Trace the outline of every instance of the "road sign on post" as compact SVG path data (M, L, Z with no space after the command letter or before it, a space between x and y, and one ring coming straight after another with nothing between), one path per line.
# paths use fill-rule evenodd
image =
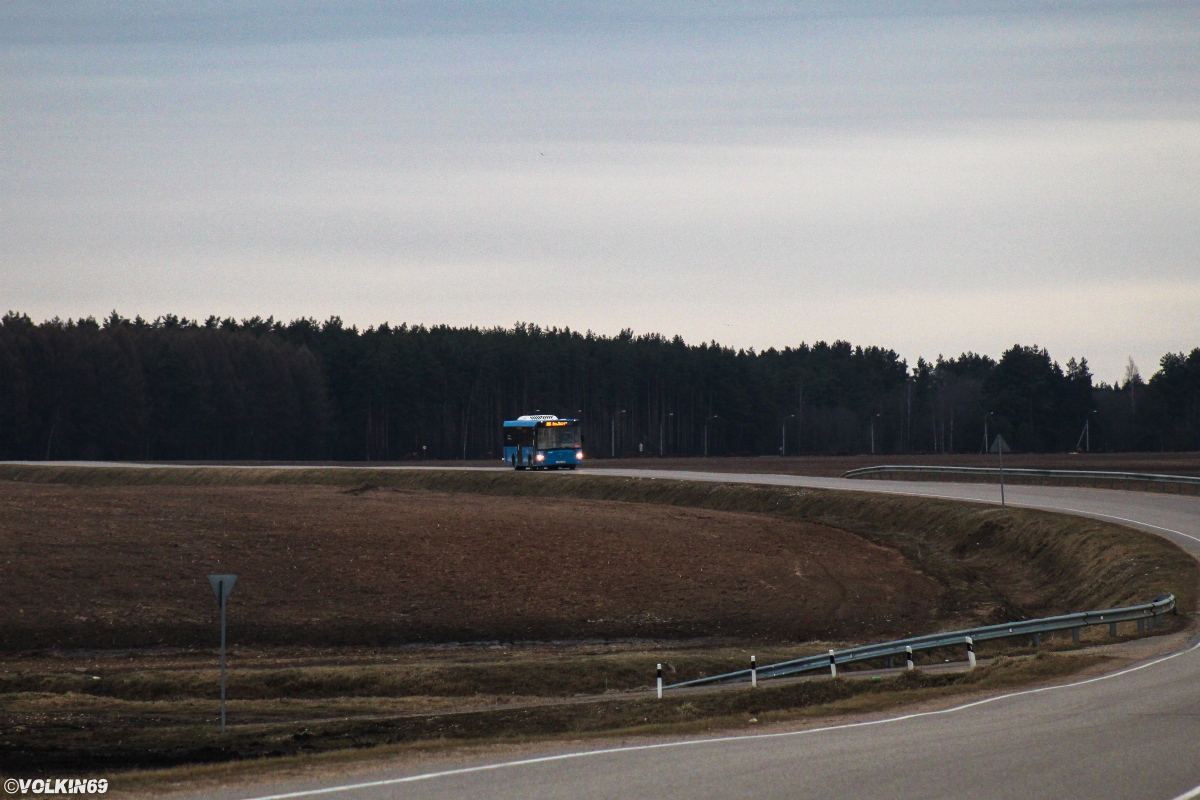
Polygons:
M208 578L218 602L220 610L221 635L220 668L220 732L224 733L226 726L226 610L228 598L232 591L237 578L237 574L210 574Z
M997 434L990 448L990 452L998 454L999 460L999 471L1002 506L1002 510L1006 509L1004 480L1003 465L1003 454L1006 452L1011 452L1011 449L1001 434Z

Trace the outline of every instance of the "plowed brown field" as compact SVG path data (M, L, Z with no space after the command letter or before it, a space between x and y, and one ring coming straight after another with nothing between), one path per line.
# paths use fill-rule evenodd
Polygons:
M769 515L563 498L520 498L388 489L348 490L322 486L65 486L2 482L0 486L0 558L5 566L5 591L0 596L0 646L7 650L209 645L217 611L205 574L230 571L240 576L230 604L229 639L240 644L389 645L405 642L720 636L792 640L903 634L927 624L945 589L899 555L845 531Z

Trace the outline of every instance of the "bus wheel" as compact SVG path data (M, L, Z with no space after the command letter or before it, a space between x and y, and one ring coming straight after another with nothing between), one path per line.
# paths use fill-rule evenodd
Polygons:
M523 471L527 469L527 467L523 465L518 465L517 467L516 465L516 470L521 471Z

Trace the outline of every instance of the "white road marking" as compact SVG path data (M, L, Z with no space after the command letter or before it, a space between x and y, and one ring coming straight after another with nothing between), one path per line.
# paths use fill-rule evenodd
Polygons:
M410 776L248 798L246 800L285 800L416 782L501 769L604 755L700 745L801 736L831 731L860 728L954 713L986 705L1003 700L1081 686L1121 677L1162 663L1192 652L1200 648L1198 643L1191 647L1146 663L1110 674L1065 684L1020 691L983 699L947 709L908 714L884 719L776 733L750 734L630 746L562 754L426 773ZM1191 800L1200 796L1200 786L1193 791L1172 800Z

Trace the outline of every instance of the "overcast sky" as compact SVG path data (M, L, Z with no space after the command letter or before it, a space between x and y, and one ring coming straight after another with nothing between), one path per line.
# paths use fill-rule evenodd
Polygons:
M972 350L997 356L1015 342L1046 346L1055 358L1086 355L1100 380L1118 379L1132 355L1148 377L1162 353L1200 347L1200 4L1187 2L573 3L195 2L9 2L0 6L0 305L39 318L92 315L340 316L352 324L512 325L517 320L612 334L624 328L757 348L839 339L894 348L911 361Z

